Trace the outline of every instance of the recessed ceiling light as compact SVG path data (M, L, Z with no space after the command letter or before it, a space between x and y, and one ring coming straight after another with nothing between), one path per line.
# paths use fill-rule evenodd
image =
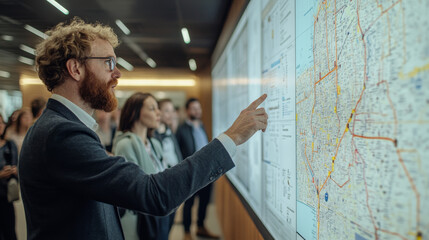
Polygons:
M147 58L146 61L146 62L150 67L155 68L157 66L156 62L152 59L151 58Z
M10 76L10 73L5 71L1 71L0 69L0 77L7 78L11 77Z
M6 41L13 41L14 37L12 36L6 35L2 35L1 38Z
M187 29L188 28L182 28L181 31L183 39L186 44L189 44L191 40L190 39L189 33Z
M192 71L195 71L197 68L196 61L194 59L190 59L189 62L189 66Z

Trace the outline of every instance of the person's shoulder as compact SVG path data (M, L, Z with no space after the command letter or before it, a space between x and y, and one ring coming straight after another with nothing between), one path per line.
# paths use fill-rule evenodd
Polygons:
M71 120L58 113L54 111L46 111L46 114L43 114L39 119L34 126L36 127L53 129L72 128L80 128L84 129L87 128L84 124L80 122L75 120Z
M189 123L188 125L186 121L182 123L178 126L176 133L177 134L179 132L186 131L190 128Z
M161 143L157 138L153 137L151 137L151 140L154 146L155 145L157 147L161 148L162 144Z
M114 140L114 149L124 149L131 148L134 143L136 142L138 137L133 133L131 132L122 133L124 132L118 132Z

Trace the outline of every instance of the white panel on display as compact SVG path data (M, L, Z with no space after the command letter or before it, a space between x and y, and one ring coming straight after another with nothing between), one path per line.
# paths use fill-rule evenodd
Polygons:
M212 72L213 80L213 107L214 111L213 118L213 132L215 136L226 130L233 122L242 110L248 106L250 102L260 96L261 92L261 84L260 80L261 72L261 50L260 1L252 1L244 13L223 53ZM246 143L238 147L234 159L237 167L228 173L228 177L247 200L254 210L256 214L260 215L261 201L261 157L262 153L261 138L261 134L258 133Z
M243 108L263 93L267 93L268 97L263 106L269 115L267 132L257 134L247 143L239 147L235 158L237 167L227 175L273 238L317 240L346 239L364 240L375 239L426 239L429 235L429 141L429 17L429 1L415 0L381 0L375 1L349 0L251 0L222 54L213 69L213 132L217 135L228 128Z
M265 9L262 24L262 91L268 94L265 104L266 111L269 116L267 129L263 137L263 194L264 202L263 215L268 229L275 238L281 238L294 239L296 234L296 179L295 128L295 30L294 1L278 1L268 5L268 9Z

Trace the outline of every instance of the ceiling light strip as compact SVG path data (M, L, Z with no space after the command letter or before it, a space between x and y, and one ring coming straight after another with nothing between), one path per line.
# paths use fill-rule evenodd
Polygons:
M35 28L29 25L25 25L24 28L34 34L44 39L45 39L49 36L47 35Z
M51 4L64 14L67 15L69 14L69 11L57 2L54 0L47 0L47 2L49 2Z
M22 44L20 44L19 48L24 51L33 55L35 55L35 49L32 48L26 45Z
M127 70L129 71L133 71L134 67L133 65L132 65L128 62L122 58L118 57L120 58L117 58L117 63L123 67Z
M130 33L130 31L121 20L117 19L115 22L120 29L127 35L131 34Z
M19 61L25 64L33 66L34 64L34 60L32 59L21 56L19 56L18 58L18 62Z

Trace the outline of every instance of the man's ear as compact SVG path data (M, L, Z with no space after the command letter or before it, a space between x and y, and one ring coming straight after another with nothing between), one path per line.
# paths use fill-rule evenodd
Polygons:
M71 58L67 60L66 65L68 73L73 79L77 81L81 81L84 77L84 73L85 75L83 64L76 59L75 58Z

